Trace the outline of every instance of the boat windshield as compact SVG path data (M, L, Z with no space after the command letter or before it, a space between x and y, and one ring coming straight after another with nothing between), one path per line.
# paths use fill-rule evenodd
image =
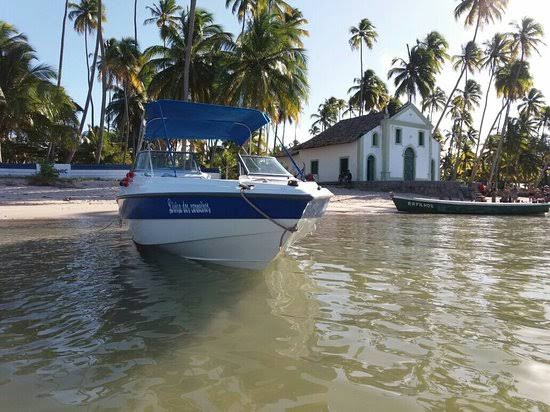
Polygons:
M273 157L256 156L248 155L240 155L241 164L244 168L247 175L257 175L280 176L290 176L289 172Z
M200 173L200 170L196 162L192 153L182 152L154 151L143 151L139 153L135 163L134 171L139 171L150 172L155 171L168 172L176 170L177 172L194 173Z

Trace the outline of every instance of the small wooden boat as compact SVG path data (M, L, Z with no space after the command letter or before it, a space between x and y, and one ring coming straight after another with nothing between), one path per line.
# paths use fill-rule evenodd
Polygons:
M392 198L398 211L402 212L415 213L448 214L496 215L524 215L543 214L548 212L550 208L550 203L498 203L463 201L442 200L426 198L398 196L393 196Z

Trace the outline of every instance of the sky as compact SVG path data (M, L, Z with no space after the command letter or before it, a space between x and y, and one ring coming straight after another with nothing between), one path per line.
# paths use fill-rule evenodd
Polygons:
M307 51L310 94L297 127L291 126L286 127L286 142L295 137L302 142L310 138L308 131L312 122L310 116L327 97L348 98L347 92L360 72L359 52L351 50L348 43L350 27L366 16L376 27L379 39L371 50L365 50L364 67L372 69L387 82L390 92L394 90L393 82L386 79L393 57L406 57L406 44L412 45L430 31L437 30L449 41L449 55L460 54L461 46L473 37L473 31L454 19L453 10L457 3L453 0L367 0L286 0L292 5L300 9L308 21L309 37L304 41ZM57 68L58 63L64 0L0 0L0 19L8 22L27 35L41 61ZM87 91L84 40L72 28L68 21L62 80L62 84L74 99L83 106ZM478 35L479 42L487 41L497 31L503 32L512 30L511 22L519 22L523 16L533 17L545 27L549 33L544 42L550 44L550 0L510 0L502 21L485 27ZM133 37L133 0L104 0L108 21L105 25L106 38ZM550 104L550 47L545 45L540 48L541 56L535 55L530 59L534 85L544 93ZM226 31L240 33L240 24L225 6L225 0L197 0L198 6L209 10ZM146 8L154 0L138 0L138 39L142 49L161 42L155 25L144 26L142 22L150 15ZM448 63L438 78L437 84L449 94L458 76ZM492 120L498 111L499 101L492 90L487 117ZM489 75L482 73L472 76L486 89ZM100 101L100 85L95 88L95 101ZM177 0L185 8L190 0ZM473 117L478 125L481 110Z

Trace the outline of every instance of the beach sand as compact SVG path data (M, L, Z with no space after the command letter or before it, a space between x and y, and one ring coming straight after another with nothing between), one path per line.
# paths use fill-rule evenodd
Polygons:
M117 206L115 199L118 191L118 181L106 180L85 180L65 181L56 186L29 186L25 178L0 178L0 220L41 219L56 219L102 217L116 216ZM369 214L394 213L395 209L388 193L368 192L351 189L328 187L335 195L331 200L326 213L350 214Z

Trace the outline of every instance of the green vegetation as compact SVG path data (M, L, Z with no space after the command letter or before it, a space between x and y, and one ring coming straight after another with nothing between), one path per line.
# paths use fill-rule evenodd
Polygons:
M138 149L145 102L153 99L166 98L252 107L265 111L273 119L276 136L281 122L284 130L286 123L297 121L309 91L307 80L307 59L302 39L308 35L302 13L281 0L228 1L227 6L232 9L242 23L242 33L236 38L222 28L209 11L198 7L185 10L174 0L162 0L146 7L150 15L144 23L158 26L161 44L140 50L134 21L134 37L104 39L102 24L109 16L100 0L81 0L65 3L58 75L51 68L37 63L37 57L26 37L7 23L0 23L0 161L19 162L43 158L50 162L130 162ZM75 31L83 36L82 52L86 62L85 82L88 86L87 98L82 107L73 102L61 86L65 25L71 21ZM220 155L216 149L218 142L192 142L192 146L206 166L220 165L226 175L234 172L235 161ZM101 119L95 119L93 92L96 77L102 81ZM267 153L265 132L261 131L251 138L250 149L257 153ZM231 148L228 155L235 157L236 151Z
M144 7L149 15L144 24L158 27L159 43L144 50L140 48L136 17L138 2L133 3L133 37L104 38L103 24L109 16L101 0L76 0L64 2L63 21L58 71L39 63L37 55L25 36L6 22L0 21L0 161L23 162L44 159L48 162L131 162L138 149L145 102L165 98L253 107L265 111L273 119L273 125L255 134L249 142L249 151L257 153L277 151L284 142L287 124L296 124L309 93L306 52L303 44L307 21L299 10L282 0L226 0L226 6L242 24L236 36L224 30L211 13L193 0L189 9L183 9L177 0L160 0ZM498 33L484 42L479 41L483 28L502 19L508 4L508 0L459 0L453 17L463 21L466 29L473 29L473 37L451 58L448 44L442 34L434 31L406 46L406 54L393 60L386 77L394 83L395 91L392 96L383 78L365 65L365 50L376 47L378 36L375 25L366 17L349 29L349 47L359 52L360 76L351 80L347 98L327 97L312 117L311 134L315 135L343 118L387 110L391 116L403 105L401 100L416 103L435 126L434 134L444 145L443 174L444 178L470 181L478 179L514 182L537 182L550 160L550 148L547 137L550 121L550 111L540 90L536 89L530 73L529 58L540 51L544 30L534 19L527 17L511 25L511 33ZM62 88L62 77L65 31L69 23L83 37L82 50L86 64L85 82L88 86L87 98L80 106ZM220 142L191 142L205 166L218 166L228 175L234 173L234 147L222 156ZM446 62L458 73L452 90L444 90L436 83ZM494 89L502 100L496 118L487 119L488 96ZM93 88L98 87L96 79L101 81L101 102L93 101ZM481 86L475 79L481 71L488 72L489 82ZM267 148L267 134L271 134L274 147ZM95 115L98 104L101 108L99 119ZM444 119L449 131L440 127Z
M37 174L33 176L28 179L30 184L38 186L45 186L54 184L57 180L59 176L59 172L55 169L52 163L42 162L40 165L40 170Z

